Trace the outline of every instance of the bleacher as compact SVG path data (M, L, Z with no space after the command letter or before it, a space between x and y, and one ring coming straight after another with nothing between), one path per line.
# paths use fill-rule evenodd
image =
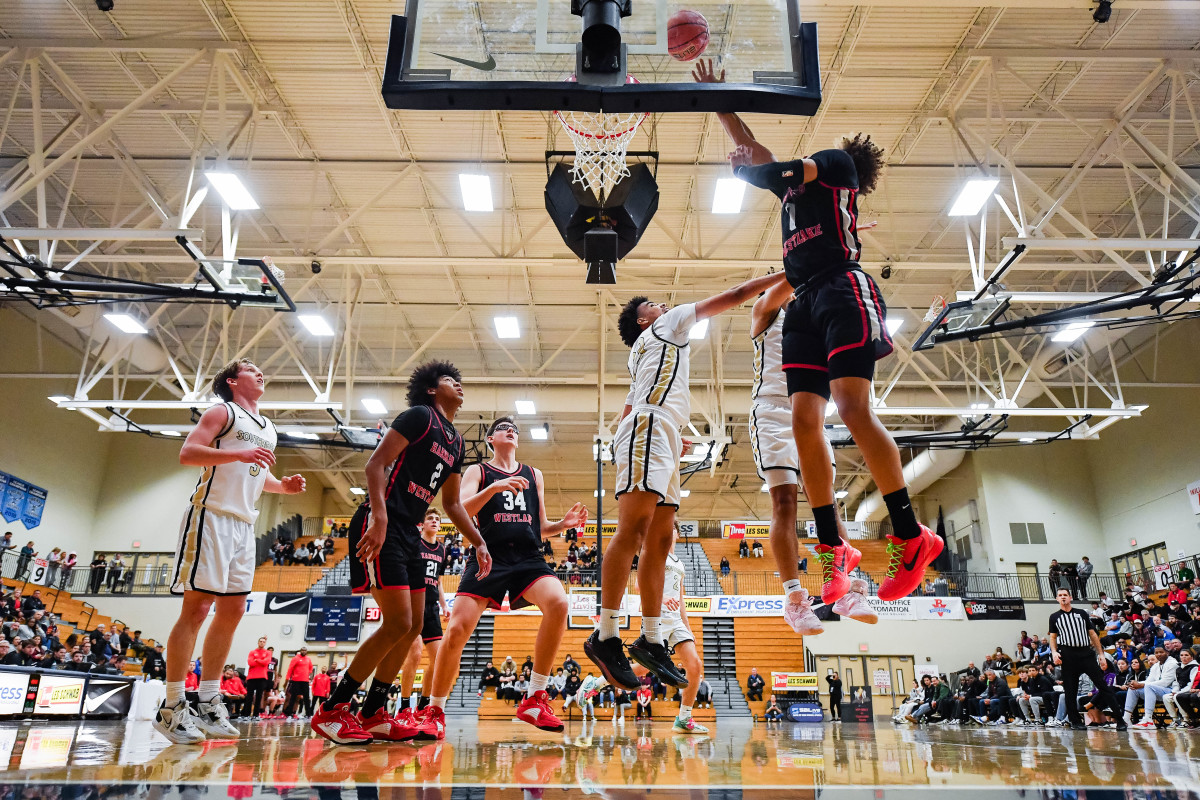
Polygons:
M4 577L3 582L4 587L21 590L24 596L30 596L35 589L41 591L47 615L52 614L58 620L60 627L67 626L81 632L94 630L101 622L111 631L114 619L98 612L91 604L74 598L69 592L34 584L28 584L24 581ZM65 640L70 631L60 631L59 639Z
M327 582L328 586L348 585L348 572L349 540L345 538L334 538L334 550L332 554L327 555L325 566L321 567L296 565L292 564L275 565L270 555L262 561L255 571L253 591L292 592L308 592L330 572L344 567L345 577L340 584L331 577ZM297 539L295 543L297 549L303 544L324 543L325 535Z
M752 667L756 668L766 683L762 701L747 701L753 714L760 718L766 709L771 691L771 672L805 672L805 651L802 637L797 635L782 618L768 617L740 617L734 619L736 670L740 686L744 689Z

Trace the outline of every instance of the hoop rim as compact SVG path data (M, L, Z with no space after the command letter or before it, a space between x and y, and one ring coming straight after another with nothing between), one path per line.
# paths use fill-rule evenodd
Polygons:
M567 122L563 115L567 113L578 114L588 114L594 117L607 116L623 116L618 114L607 114L603 112L593 112L566 110L553 110L552 114L569 133L587 139L601 141L605 140L620 139L633 133L649 115L649 112L643 112L635 115L629 126L620 131L609 134L598 134L581 130ZM633 84L640 84L639 80L632 74L626 74L626 85ZM564 82L577 82L577 74L572 74Z

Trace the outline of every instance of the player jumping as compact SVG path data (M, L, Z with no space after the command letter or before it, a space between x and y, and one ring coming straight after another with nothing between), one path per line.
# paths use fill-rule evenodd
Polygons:
M155 717L154 727L174 744L199 744L207 738L232 739L239 737L220 694L221 675L235 631L246 608L245 596L251 593L255 568L254 524L259 512L254 508L262 492L293 494L305 491L305 479L298 474L277 480L270 472L278 437L274 424L257 412L265 385L263 374L250 360L240 359L225 365L213 378L212 391L224 401L206 410L180 450L180 464L204 468L181 525L172 594L183 594L183 608L169 636L167 650L166 700ZM198 703L190 704L185 698L185 682L199 629L214 605L216 613L204 639L202 657L203 672L197 691Z
M600 618L597 630L585 642L585 651L611 685L633 690L639 687L618 634L621 603L634 556L640 552L639 573L646 572L641 584L642 635L629 646L629 655L668 685L682 687L688 683L668 657L661 627L661 609L665 563L670 549L680 489L679 465L682 454L681 428L688 423L690 414L689 365L689 331L698 321L719 315L783 281L782 273L752 279L710 298L672 308L637 296L624 305L617 324L622 341L632 349L627 363L632 382L614 442L618 512L617 530L603 557Z
M314 715L310 723L314 732L338 744L366 744L377 738L388 741L404 741L415 737L418 731L386 713L387 695L424 623L425 563L420 555L419 527L437 491L442 490L443 509L475 549L480 573L485 576L492 567L487 546L458 499L464 443L451 422L464 401L459 372L451 363L432 361L415 368L407 385L408 410L397 416L370 457L365 468L369 499L358 510L350 523L351 589L356 594L370 592L381 609L381 626L363 643L329 698ZM359 715L350 712L350 701L369 676L375 675Z
M816 551L822 567L822 601L833 604L851 590L849 574L857 564L860 554L841 537L833 491L833 474L824 433L825 409L831 395L886 502L894 532L888 538L889 565L878 595L883 601L906 597L921 583L925 569L945 547L939 536L918 523L909 500L898 447L872 410L871 390L875 361L890 354L894 347L885 326L886 309L877 285L858 265L861 248L857 233L857 197L872 192L884 167L883 151L863 133L842 141L840 148L819 151L808 158L779 163L735 113L718 113L718 118L737 148L729 156L735 175L755 186L771 191L782 200L783 264L796 298L788 306L782 332L782 365L786 373L793 428L805 490L814 515L819 541ZM715 75L711 61L701 61L692 75L699 83L723 82L725 74Z
M491 424L486 439L494 454L490 461L468 467L462 479L463 506L475 516L494 560L491 574L480 571L474 558L469 556L455 596L455 603L432 678L432 699L420 728L422 738L445 737L444 706L458 673L463 648L487 608L499 609L507 592L512 610L535 604L542 613L533 656L533 670L526 695L517 707L516 718L544 730L563 731L563 724L550 709L547 687L559 645L566 627L568 606L563 585L541 555L543 539L586 524L587 509L577 502L560 521L552 523L546 517L542 471L516 461L519 431L511 417L502 417Z

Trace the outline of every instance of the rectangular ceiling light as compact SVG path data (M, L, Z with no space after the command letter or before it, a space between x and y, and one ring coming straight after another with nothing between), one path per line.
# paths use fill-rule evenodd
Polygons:
M769 493L769 488L767 484L763 483L761 487L761 492L764 493Z
M522 415L532 415L536 414L536 407L534 401L528 400L517 400L515 403L515 409L517 414Z
M713 199L712 214L735 214L740 212L745 192L746 183L739 178L720 178L717 182Z
M309 440L319 440L320 437L315 433L303 431L284 431L285 435L291 438L297 438Z
M506 316L502 317L495 317L494 321L497 337L501 339L515 339L520 337L520 327L518 318L511 316Z
M601 497L606 495L606 490L602 489L600 490L594 490L593 495L595 497Z
M71 398L65 396L57 395L48 397L49 400L57 404L70 400Z
M1087 330L1095 324L1093 321L1081 321L1071 323L1065 328L1057 332L1051 337L1051 341L1059 343L1070 343L1075 341L1081 337Z
M689 340L698 340L703 339L706 337L709 326L709 319L706 318L699 321L689 330Z
M894 336L902 327L904 323L904 319L897 317L890 316L886 318L885 325L890 336Z
M464 207L468 211L490 212L494 210L489 176L485 175L465 174L460 174L459 178Z
M311 334L315 336L328 337L334 335L334 331L327 321L321 316L316 314L303 314L298 317L300 321Z
M533 440L543 441L548 439L548 427L545 425L530 427L530 435Z
M987 410L991 408L991 406L989 403L980 402L976 403L971 403L969 408L976 410Z
M350 493L354 495L361 496L366 494L365 490L359 487L351 487L349 490Z
M837 413L837 407L834 401L831 400L827 402L825 413L825 417L828 418Z
M969 180L960 192L949 212L949 216L972 216L979 213L998 185L1000 180L992 178L977 178Z
M121 313L107 313L103 315L109 322L122 331L126 333L137 334L146 334L149 330L132 316Z
M1022 443L1033 443L1037 441L1037 439L1032 437L1022 437L1018 440Z
M234 173L222 171L207 171L206 176L208 180L219 193L227 206L233 210L254 210L260 207L243 183Z
M679 493L681 498L686 498L690 496L691 491L687 489L681 489Z
M384 415L388 413L388 409L383 402L375 398L362 398L361 402L363 407L368 413L376 415Z
M182 436L181 432L173 430L163 430L161 433L166 436L175 437L180 437Z
M848 496L849 492L845 490L840 490L835 492L835 499L843 499Z

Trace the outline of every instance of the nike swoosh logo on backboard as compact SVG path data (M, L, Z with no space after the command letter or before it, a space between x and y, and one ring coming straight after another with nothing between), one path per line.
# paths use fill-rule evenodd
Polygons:
M463 65L482 71L490 71L495 70L497 65L493 56L489 53L486 61L474 61L434 52L432 54Z
M912 560L908 562L903 564L905 570L912 570L914 566L917 562L919 558L922 549L921 545L918 545L916 551L913 556Z

